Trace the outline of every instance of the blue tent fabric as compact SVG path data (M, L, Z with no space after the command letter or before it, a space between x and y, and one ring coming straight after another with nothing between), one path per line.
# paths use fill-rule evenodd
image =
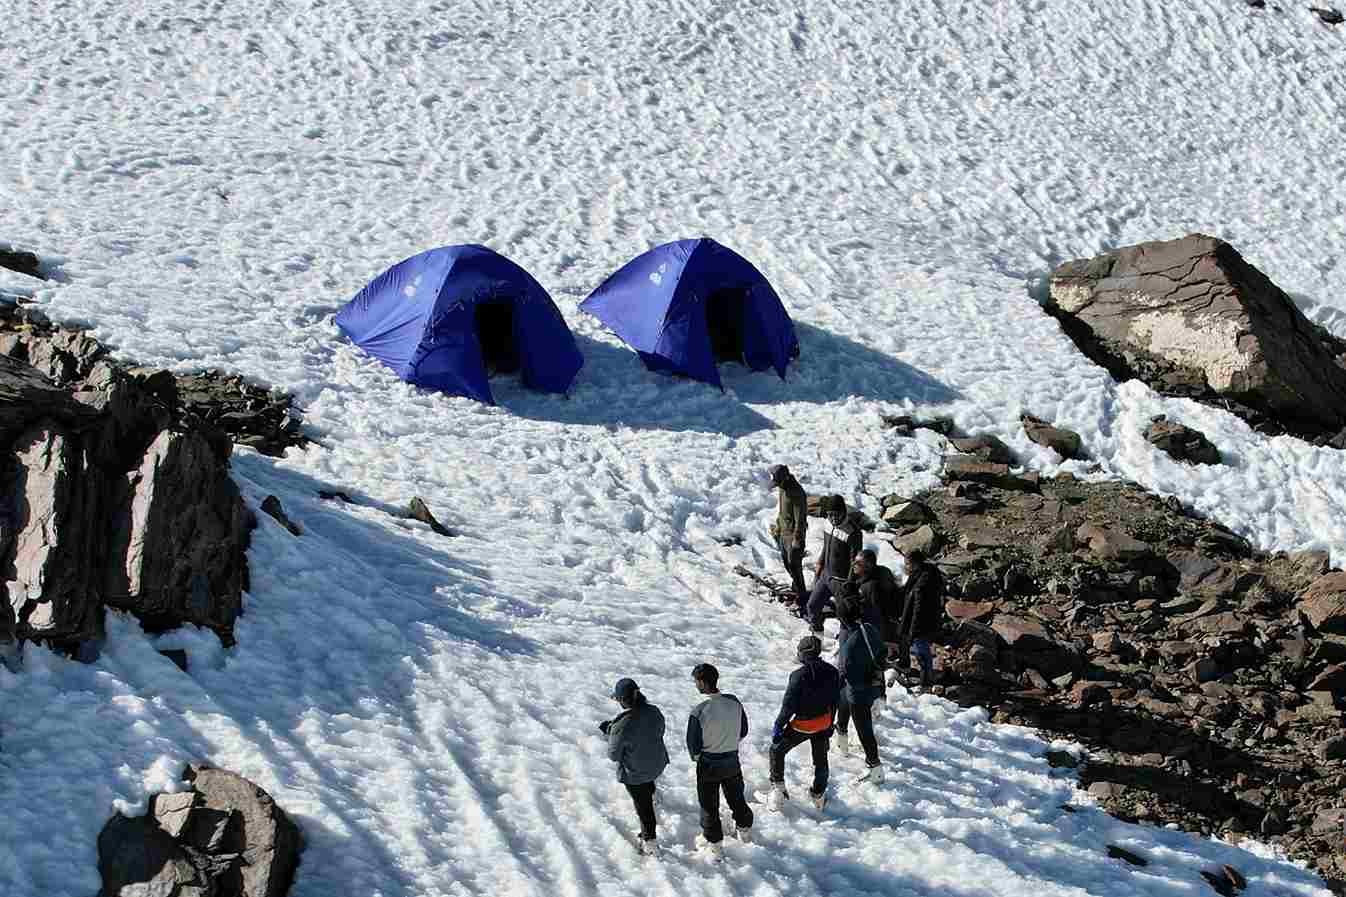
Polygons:
M798 342L791 319L766 278L742 256L708 238L682 240L660 245L631 260L601 284L579 307L604 323L635 350L649 369L681 374L722 388L707 323L708 301L719 301L728 293L741 293L741 320L736 321L744 361L754 372L773 368L783 380L789 361L799 353Z
M337 313L336 324L354 343L414 384L495 404L489 384L485 358L477 327L478 309L484 305L505 305L511 309L512 341L525 385L541 391L563 393L570 387L583 362L575 341L557 307L540 284L520 266L482 245L457 245L433 249L403 260L372 281Z

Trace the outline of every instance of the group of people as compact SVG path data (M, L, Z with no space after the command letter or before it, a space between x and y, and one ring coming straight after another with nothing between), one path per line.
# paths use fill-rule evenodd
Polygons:
M791 673L773 729L769 755L769 809L780 810L789 799L784 772L786 754L809 742L814 772L808 799L818 810L824 808L829 775L828 754L833 733L843 754L850 748L849 730L852 721L867 764L862 781L882 783L884 775L873 725L873 705L887 690L886 670L906 670L913 652L918 662L920 685L927 686L933 681L933 639L943 623L943 581L938 567L915 548L905 551L907 582L899 585L891 569L878 564L875 552L862 547L858 514L849 513L841 496L825 496L819 504L828 524L811 591L805 589L802 565L808 522L807 499L798 481L783 464L771 468L771 486L780 490L777 519L771 528L791 583L795 612L809 622L810 631L796 645L797 668ZM720 856L724 834L720 811L721 795L729 808L739 840L750 842L754 816L747 802L738 745L750 731L747 713L736 695L719 692L719 671L709 662L695 665L690 676L703 700L689 713L685 745L695 768L703 845L714 858ZM630 793L640 824L639 851L653 854L656 844L655 783L670 761L664 742L665 722L661 711L647 700L633 679L621 678L611 694L623 709L615 718L599 724L620 779ZM834 665L823 658L824 620L830 610L840 621Z

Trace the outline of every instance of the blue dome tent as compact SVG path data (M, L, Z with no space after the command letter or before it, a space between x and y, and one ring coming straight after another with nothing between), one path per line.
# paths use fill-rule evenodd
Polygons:
M783 380L788 362L800 352L793 324L774 290L759 271L742 256L706 237L666 243L638 256L609 277L580 305L636 350L648 369L681 374L723 388L716 365L719 361L738 360L756 372L772 367Z
M583 363L572 334L546 291L521 267L482 245L455 245L430 250L399 262L363 288L336 316L336 324L352 341L410 383L494 404L488 374L521 371L523 384L541 391L563 393L569 388Z

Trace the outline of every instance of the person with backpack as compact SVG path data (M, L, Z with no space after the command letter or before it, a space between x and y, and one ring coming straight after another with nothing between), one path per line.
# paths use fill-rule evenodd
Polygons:
M652 855L656 853L656 817L653 803L657 779L670 762L664 741L665 721L660 709L648 702L633 678L620 678L611 696L622 706L622 711L615 719L602 722L599 727L608 740L608 757L618 764L618 778L625 786L633 801L640 824L640 831L636 846L641 854Z
M815 565L815 577L812 591L804 609L813 635L823 638L824 609L844 593L853 576L852 566L855 557L862 549L862 531L858 521L849 516L843 496L833 494L826 499L826 514L829 527L825 532L822 551Z
M810 743L814 772L809 797L819 811L824 805L829 774L828 757L830 737L834 729L834 718L840 698L840 676L836 668L821 658L822 642L816 637L808 634L798 642L796 654L800 666L791 673L773 730L769 758L769 777L771 789L767 801L769 809L780 810L789 798L785 783L784 768L786 754L805 741Z
M920 686L927 689L934 681L932 641L938 636L944 620L944 583L943 576L937 565L930 561L924 551L918 548L910 548L904 554L908 577L903 587L904 603L902 618L898 627L899 656L897 665L903 669L909 665L909 653L915 653L920 669Z
M838 658L843 684L837 717L838 747L843 753L849 749L848 723L854 721L858 739L864 750L867 770L860 780L878 784L884 780L884 770L880 763L876 738L873 727L872 705L884 692L884 669L887 659L887 648L877 628L861 619L860 603L850 597L838 601L837 612L849 633L840 645Z
M808 593L804 580L802 565L807 529L807 498L802 487L786 466L782 464L770 468L772 488L779 489L777 520L770 527L771 534L776 540L783 564L790 579L796 603L801 606L806 602Z
M739 841L750 842L754 816L744 797L744 783L738 750L740 741L748 734L748 719L741 703L733 694L723 694L718 691L718 671L711 663L699 663L691 673L699 693L707 696L689 715L686 736L687 749L696 768L697 795L701 813L702 838L713 860L722 856L723 832L719 809L721 790L730 809Z

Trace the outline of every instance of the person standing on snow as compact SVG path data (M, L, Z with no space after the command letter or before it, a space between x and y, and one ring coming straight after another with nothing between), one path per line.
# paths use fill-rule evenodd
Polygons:
M622 706L622 711L615 719L601 723L599 727L607 738L609 757L618 764L618 777L632 797L641 828L637 846L640 853L650 855L656 853L656 818L653 803L657 778L667 766L669 759L664 740L665 720L659 709L648 702L633 679L623 678L616 683L612 696Z
M886 566L878 564L875 550L865 548L855 559L853 580L862 603L862 617L879 628L885 642L898 642L898 630L903 608L901 589L892 570Z
M807 635L798 642L797 656L800 666L791 673L783 699L780 712L774 724L769 758L771 791L768 797L768 808L778 811L789 798L784 776L785 757L794 748L806 741L810 743L814 770L813 783L808 795L819 810L823 809L829 773L828 762L829 742L840 697L840 677L835 667L821 659L822 642L814 636Z
M848 724L853 718L859 740L863 748L868 769L862 779L876 784L883 782L884 772L879 759L877 742L873 727L872 705L884 692L883 670L887 657L887 649L877 628L861 619L859 602L848 598L838 601L837 612L849 633L840 644L838 659L843 682L840 705L837 716L838 746L843 754L849 749Z
M754 817L744 798L744 783L738 751L739 742L748 734L748 722L745 710L735 696L718 692L718 670L710 663L700 663L693 669L692 676L699 693L709 696L695 707L689 716L686 735L687 750L696 766L697 790L704 842L714 859L722 854L723 833L719 810L720 793L722 789L736 826L736 834L740 841L750 841Z
M848 518L846 505L842 496L833 494L825 500L829 527L825 533L823 549L815 565L815 577L812 591L805 608L813 635L823 638L823 613L828 604L842 595L853 576L852 568L853 560L862 547L862 533L857 521Z
M807 497L797 479L792 475L787 466L782 464L770 468L772 488L779 489L777 519L771 527L771 533L776 540L783 564L790 579L797 604L801 606L807 601L807 592L803 575L802 564L807 528Z
M903 588L904 602L902 617L898 627L899 655L897 659L899 668L907 668L909 652L915 653L920 669L920 686L927 689L933 682L933 651L931 643L938 635L943 624L944 612L944 583L943 576L937 565L929 561L924 551L918 548L911 548L904 554L908 577Z

